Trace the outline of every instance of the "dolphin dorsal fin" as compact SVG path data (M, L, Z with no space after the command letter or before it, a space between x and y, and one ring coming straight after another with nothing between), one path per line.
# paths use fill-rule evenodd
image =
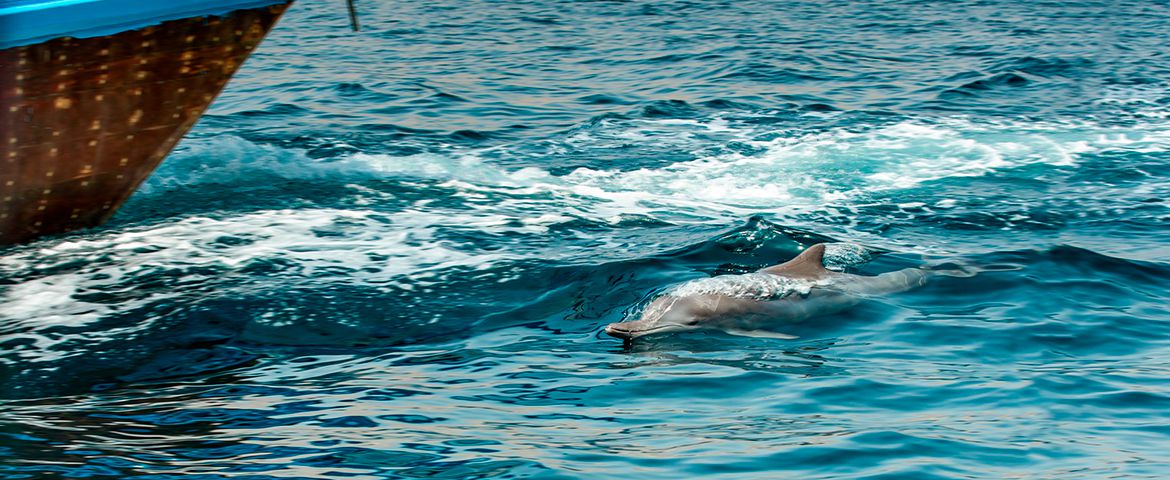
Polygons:
M832 273L823 266L823 257L825 250L825 244L817 244L810 247L796 257L787 262L760 270L762 272L796 278L819 278Z

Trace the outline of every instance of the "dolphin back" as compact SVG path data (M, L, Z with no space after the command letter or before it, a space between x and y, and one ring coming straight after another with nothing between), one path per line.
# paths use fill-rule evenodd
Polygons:
M924 285L933 274L931 271L918 268L908 268L872 276L867 276L843 274L835 278L832 284L833 288L849 294L861 296L872 296L902 292Z

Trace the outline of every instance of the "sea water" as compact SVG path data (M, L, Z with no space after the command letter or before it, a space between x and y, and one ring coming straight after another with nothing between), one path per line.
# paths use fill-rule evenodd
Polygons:
M1170 9L1162 2L853 1L356 2L363 30L350 33L343 2L304 0L294 6L196 127L107 226L0 249L0 476L6 479L637 478L1166 478L1170 473L1170 179ZM627 348L601 332L662 292L705 277L746 273L787 260L818 241L851 244L857 258L836 267L862 276L922 265L962 264L979 270L973 278L939 278L922 288L869 300L850 311L784 327L796 340L735 337L713 332L644 338Z

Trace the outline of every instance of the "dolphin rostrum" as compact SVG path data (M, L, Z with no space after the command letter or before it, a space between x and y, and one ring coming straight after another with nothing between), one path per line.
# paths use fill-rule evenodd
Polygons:
M650 334L707 329L722 330L730 334L790 339L795 337L768 330L769 326L800 321L811 317L843 311L869 297L903 291L923 285L930 275L969 276L966 271L939 271L911 268L870 276L863 276L830 271L822 264L826 244L816 244L788 262L741 275L726 275L691 281L678 286L650 302L636 320L610 324L605 329L606 334L627 340Z

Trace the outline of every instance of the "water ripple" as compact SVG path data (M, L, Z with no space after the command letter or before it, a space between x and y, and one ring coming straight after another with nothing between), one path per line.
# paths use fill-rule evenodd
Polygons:
M298 1L196 128L107 226L0 249L0 476L7 478L556 478L1117 478L1166 478L1170 254L1170 121L1164 29L1170 10L1153 2L723 2L358 2L364 31L350 34L344 9L330 2ZM969 267L974 277L945 279L786 328L796 339L747 338L715 332L667 335L623 346L601 332L658 293L690 280L756 271L822 241L851 246L833 267L869 275L912 266Z

